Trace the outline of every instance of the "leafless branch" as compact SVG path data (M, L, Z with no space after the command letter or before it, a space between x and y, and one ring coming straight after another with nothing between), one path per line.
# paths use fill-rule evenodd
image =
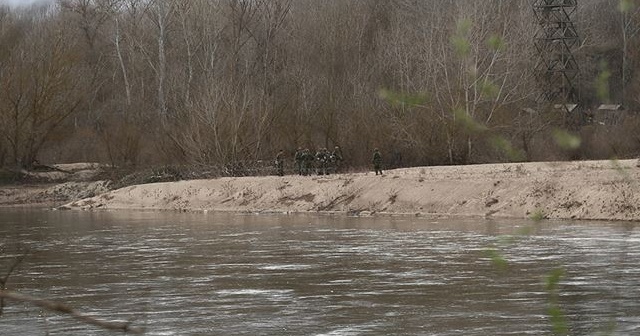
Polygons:
M9 278L15 269L24 259L26 255L27 254L23 254L17 257L9 268L3 279L1 279L0 284L0 290L6 290L6 282L7 284ZM0 317L3 313L4 307L5 306L4 299L4 298L0 296Z
M76 319L85 323L109 330L118 331L134 334L144 334L144 328L131 326L129 322L109 321L98 319L87 314L78 311L65 304L48 300L46 300L12 291L0 290L0 298L22 302L27 302L47 310L68 315Z

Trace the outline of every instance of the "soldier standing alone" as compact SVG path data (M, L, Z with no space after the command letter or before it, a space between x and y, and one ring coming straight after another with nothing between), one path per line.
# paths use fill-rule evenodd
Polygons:
M382 175L381 164L382 166L382 157L378 149L379 148L375 148L373 154L372 163L373 161L374 168L376 175Z
M297 172L299 175L303 175L303 169L304 153L303 149L300 146L297 151L295 153L294 159L295 161Z
M283 150L280 150L276 156L275 163L276 168L278 176L283 176L284 174L284 155L285 155Z
M338 172L343 160L343 158L341 150L339 146L335 146L333 151L330 156L334 171L336 173Z

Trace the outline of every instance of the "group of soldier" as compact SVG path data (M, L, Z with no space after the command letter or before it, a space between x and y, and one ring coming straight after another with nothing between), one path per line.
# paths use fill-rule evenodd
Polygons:
M302 176L312 175L314 168L317 175L329 175L338 172L344 160L340 146L335 146L333 152L328 152L327 148L320 148L314 155L307 147L306 149L298 148L294 156L295 167L296 173ZM281 149L276 156L275 163L276 172L280 176L284 176L284 169L285 153ZM382 157L377 147L373 153L373 157L372 161L376 175L382 175L381 164L382 166Z
M342 153L339 146L335 146L334 150L330 152L325 148L320 148L314 155L307 147L306 149L298 148L294 156L295 169L297 174L304 176L312 174L314 169L318 175L328 175L337 172L342 163L343 159ZM281 150L276 156L275 163L276 170L278 175L283 176L284 174L284 160L285 156L284 151Z

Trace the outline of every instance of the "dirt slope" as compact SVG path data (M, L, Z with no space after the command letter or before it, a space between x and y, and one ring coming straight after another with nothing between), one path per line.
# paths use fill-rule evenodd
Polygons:
M48 170L34 171L22 171L23 178L33 181L28 183L0 185L0 207L54 207L72 201L104 193L109 190L109 182L97 180L98 175L102 172L101 165L96 163L77 163L73 164L61 164L46 166Z

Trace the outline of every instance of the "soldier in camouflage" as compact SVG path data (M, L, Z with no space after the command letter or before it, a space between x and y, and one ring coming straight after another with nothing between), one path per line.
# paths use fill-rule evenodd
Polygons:
M317 166L317 174L320 175L327 175L328 171L327 170L329 158L329 156L326 148L322 148L316 153L315 157Z
M372 162L373 164L376 175L382 175L382 168L381 170L382 162L382 157L380 153L378 148L375 148L373 154Z
M303 170L304 162L303 164L304 158L304 152L303 150L300 146L295 153L294 159L297 172L299 175L303 175Z
M303 166L303 175L310 175L312 166L312 163L314 159L313 155L308 148L305 148L303 152L302 158Z
M342 164L343 158L341 150L339 146L335 146L333 151L330 155L330 160L332 168L335 173L337 173Z
M280 150L276 156L275 163L275 168L276 166L277 173L279 176L283 176L284 174L284 155L285 155L283 150Z

